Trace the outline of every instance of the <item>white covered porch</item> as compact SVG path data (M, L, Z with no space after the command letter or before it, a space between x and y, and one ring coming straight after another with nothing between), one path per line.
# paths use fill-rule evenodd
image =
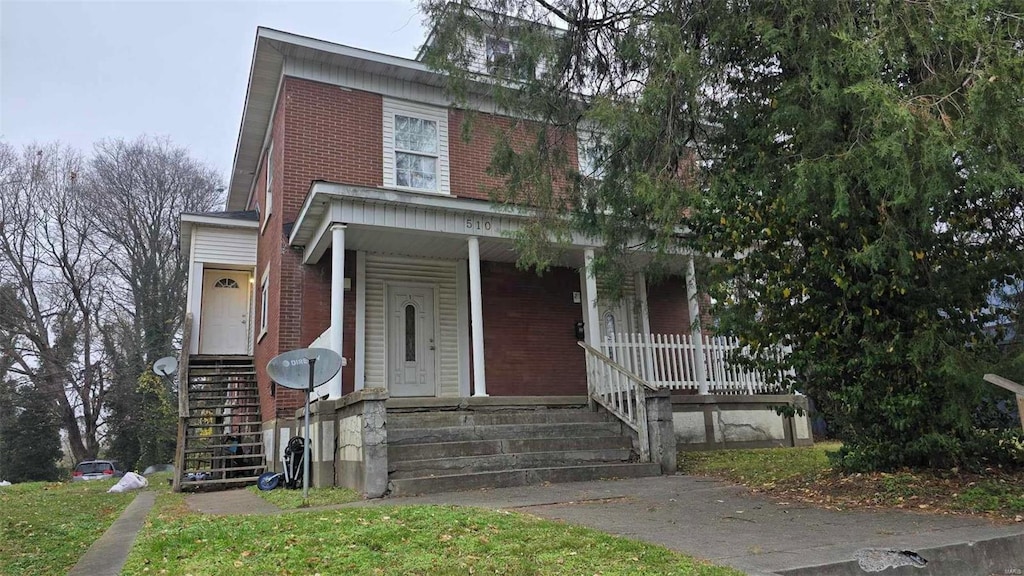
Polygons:
M394 336L405 328L395 314L404 301L415 307L422 300L430 325L422 338L435 384L421 385L420 392L392 394L423 397L488 396L484 316L485 298L481 288L481 262L514 262L517 257L508 234L519 229L525 213L499 212L486 201L314 182L289 239L293 247L301 250L304 264L314 264L330 256L330 324L310 345L332 349L344 356L346 306L355 307L354 354L354 379L343 388L357 391L368 387L392 389L393 378L401 379L401 364L421 357L414 349L403 359L394 353L407 342ZM736 344L703 335L699 322L682 325L673 334L652 334L644 273L636 273L626 285L624 302L604 302L599 296L602 287L590 271L599 243L592 239L576 236L560 264L579 271L579 283L572 297L579 306L581 340L605 353L636 376L660 388L708 393L765 393L771 391L763 375L730 367L723 357ZM688 318L700 318L699 298L692 258L680 256L680 271L685 274ZM319 390L321 396L336 400L343 392L342 375ZM354 278L344 277L346 255L355 255Z

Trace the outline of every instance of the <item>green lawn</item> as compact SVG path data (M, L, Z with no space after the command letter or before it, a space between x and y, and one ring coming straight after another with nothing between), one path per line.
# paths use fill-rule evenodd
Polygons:
M686 452L679 453L679 472L720 478L789 500L797 500L834 508L890 508L958 514L976 514L998 519L1020 522L1024 513L1024 473L1005 473L995 468L984 474L970 474L955 470L903 470L887 473L869 473L843 474L831 468L826 454L841 447L836 443L823 443L812 447Z
M113 485L114 481L92 481L76 483L25 483L0 488L0 575L6 576L53 575L66 573L95 540L99 538L133 499L135 494L107 494L106 490Z
M680 472L687 474L717 476L748 485L761 486L770 486L782 480L798 477L805 478L812 478L831 471L826 453L838 450L841 445L837 443L820 443L810 447L794 448L778 448L689 452L680 452L678 459Z
M477 574L535 575L654 574L737 576L741 573L725 568L712 566L655 546L516 513L436 506L378 507L290 513L270 516L213 517L188 512L180 495L162 493L126 564L123 574L263 575L316 574L418 575Z

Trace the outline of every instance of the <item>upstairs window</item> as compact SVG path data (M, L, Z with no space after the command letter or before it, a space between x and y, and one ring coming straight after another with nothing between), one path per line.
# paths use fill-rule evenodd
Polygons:
M532 66L527 66L517 58L515 46L513 42L505 38L487 35L484 40L484 47L486 71L492 75L526 80L536 75L535 71Z
M605 138L599 133L583 130L577 132L577 146L579 171L582 176L594 180L602 180L605 175L605 163L608 145Z
M437 191L438 147L438 135L437 122L422 118L400 115L395 115L395 177L397 186L432 191Z
M392 187L421 192L450 193L448 149L448 110L423 104L385 98L383 104L383 183L385 187Z
M512 44L509 40L488 35L485 39L485 52L487 68L492 74L500 70L508 68L513 61L513 53Z

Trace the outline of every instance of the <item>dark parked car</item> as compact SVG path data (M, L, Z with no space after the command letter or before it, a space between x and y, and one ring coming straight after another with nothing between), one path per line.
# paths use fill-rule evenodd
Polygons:
M118 461L104 460L87 460L79 463L75 468L72 475L72 481L103 480L119 478L123 476L125 472L124 468Z

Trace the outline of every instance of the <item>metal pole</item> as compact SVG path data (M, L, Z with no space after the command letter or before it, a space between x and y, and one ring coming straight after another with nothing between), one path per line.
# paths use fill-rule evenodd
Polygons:
M311 448L310 427L309 422L310 400L310 396L313 392L314 386L314 372L316 357L308 358L309 374L309 384L307 389L305 407L305 436L303 460L303 506L308 506L308 496Z

